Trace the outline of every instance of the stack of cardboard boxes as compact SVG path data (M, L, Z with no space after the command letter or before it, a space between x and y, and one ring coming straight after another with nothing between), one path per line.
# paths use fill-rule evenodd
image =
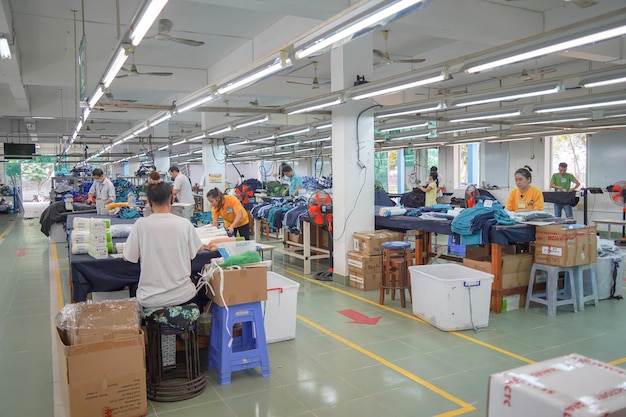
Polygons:
M548 265L559 266L573 266L584 265L596 262L597 258L597 247L596 226L572 225L554 225L537 227L535 234L535 262Z
M347 255L347 260L349 276L349 286L365 291L379 289L382 267L382 243L389 241L404 241L404 233L387 230L378 230L370 232L355 232L353 235L353 250L349 251Z
M147 415L147 403L144 337L139 325L137 305L136 300L118 300L90 304L79 303L66 306L57 321L63 327L58 329L57 346L60 385L62 394L63 404L69 417L97 416L137 417Z

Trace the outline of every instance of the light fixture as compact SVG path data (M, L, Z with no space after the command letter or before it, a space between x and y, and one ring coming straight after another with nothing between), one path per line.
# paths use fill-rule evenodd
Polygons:
M538 136L539 135L557 134L563 132L560 130L550 130L548 131L534 132L530 132L513 134L509 134L506 136L516 137L520 137L527 136L530 134Z
M172 147L177 146L183 144L187 142L186 139L182 139L182 140L172 143Z
M264 114L260 116L256 116L252 118L246 119L240 122L235 122L233 125L233 130L250 126L258 124L263 123L269 120L269 116L266 114Z
M364 87L369 91L357 92L353 95L350 95L350 99L355 100L359 100L376 96L394 93L400 91L405 90L438 82L443 81L449 78L447 71L444 71L439 74L430 76L413 81L409 81L405 80L401 82L396 81L393 85L383 85L375 87L372 91L372 87Z
M0 35L0 58L3 59L11 59L12 56L11 53L10 47L8 41L6 37L2 35Z
M295 55L297 59L302 59L312 55L347 39L355 39L355 34L360 35L368 32L372 28L383 22L386 23L408 11L409 8L422 4L422 0L402 0L398 1L373 1L368 3L376 3L372 8L369 4L364 5L369 8L365 10L355 9L354 11L355 17L347 16L354 21L341 21L341 19L333 23L335 27L328 30L323 34L314 34L315 38L305 46L298 50Z
M543 46L534 46L532 50L512 52L501 58L492 59L487 62L480 64L471 66L465 70L468 73L476 73L487 70L551 54L586 45L621 36L626 34L626 25L621 25L606 29L595 29L587 34L583 36L579 36L562 41L552 41L548 44Z
M149 129L149 126L146 124L141 124L137 129L133 131L133 136L137 136L142 133Z
M487 140L491 139L495 139L499 137L497 136L488 136L484 137L473 138L458 140L451 142L445 146L450 146L461 143L476 143Z
M78 122L75 128L75 132L78 133L82 128L84 123L82 117Z
M107 68L102 79L102 84L105 89L109 87L115 78L125 62L128 57L128 50L121 45L115 54L115 56Z
M558 105L556 104L537 106L534 111L539 114L545 113L569 111L585 109L608 107L626 105L626 97L623 93L619 95L612 95L594 99L589 98L564 102Z
M583 79L579 85L585 88L591 88L609 85L615 84L622 83L626 82L626 76L620 76L606 77L590 79L587 80Z
M207 132L208 136L212 136L227 132L232 131L232 127L233 126L229 125L227 126L211 132Z
M489 126L484 126L480 127L467 127L463 128L451 129L439 130L437 131L439 135L444 134L458 133L465 132L482 130L486 130L490 128Z
M495 113L469 114L463 116L459 116L459 118L454 118L449 120L450 123L455 123L471 121L487 120L496 119L519 116L522 112L520 110L516 110L512 111L510 110L501 112Z
M276 139L276 135L274 134L273 134L269 136L264 136L256 138L250 140L250 143L264 142Z
M590 120L592 118L588 117L577 117L579 118L559 119L545 120L539 121L535 121L520 123L514 123L515 126L538 125L547 124L554 124L574 122Z
M447 142L432 142L434 143L429 142L425 142L423 143L411 144L411 148L421 148L436 147L444 145Z
M127 134L127 135L123 137L122 141L125 142L133 138L134 136L134 134L132 133L131 133Z
M531 89L527 88L523 89L516 89L496 95L485 96L485 95L472 98L461 99L453 102L453 105L457 107L461 107L484 104L503 101L508 101L557 93L557 92L561 91L559 85L552 85L548 86L536 86Z
M189 142L196 141L202 139L206 137L206 135L207 134L203 133L192 137L186 140Z
M175 102L176 109L176 113L182 113L192 109L196 108L213 100L219 97L210 91L215 89L212 87L208 92L204 92L200 95L195 95L190 99L185 98L181 100L181 103Z
M391 141L407 140L411 139L428 137L430 135L430 131L422 131L420 132L410 133L406 134L402 134L394 136L390 136L389 139Z
M286 113L289 115L309 112L312 111L341 104L343 103L343 96L339 95L341 96L325 97L322 99L288 107L286 109Z
M116 146L119 145L123 143L123 140L119 139L121 140L119 140L115 142L114 142L112 146Z
M326 136L328 137L317 138L306 140L301 141L300 143L305 144L315 143L328 141L332 139L331 138L330 136Z
M241 140L241 141L230 143L228 143L228 146L237 146L247 144L250 142L247 140Z
M98 86L91 97L89 98L88 102L88 106L89 108L93 108L98 102L104 93L104 91L101 85L98 85Z
M378 128L379 132L383 133L388 132L395 130L414 129L428 126L428 122L423 122L425 123L402 124L400 125L386 126L383 128Z
M383 118L399 116L410 115L414 115L416 116L434 111L443 110L447 108L445 103L440 101L432 103L414 104L409 106L405 106L387 109L375 113L375 118Z
M169 111L165 111L165 112L157 114L152 118L148 120L148 123L150 127L154 127L158 125L171 118L173 114Z
M251 72L237 80L229 83L217 89L219 94L228 94L240 89L248 86L260 80L283 70L289 68L293 65L291 60L286 57L286 53L281 52L280 56L271 63L258 70Z
M129 38L133 46L137 46L141 41L157 17L161 12L169 0L147 0L142 4L141 8L132 21L129 31Z
M532 137L521 137L519 138L500 139L494 140L488 140L487 143L498 143L503 142L522 141L531 140L534 138Z
M314 125L313 127L317 130L325 130L331 128L332 128L332 123L323 123L325 124Z
M281 137L294 136L296 135L310 132L311 129L308 125L307 127L294 129L292 130L277 133L279 138Z
M86 121L88 118L91 112L91 109L87 107L83 109L82 118L82 120Z
M165 145L158 148L159 151L163 151L169 148L169 145Z

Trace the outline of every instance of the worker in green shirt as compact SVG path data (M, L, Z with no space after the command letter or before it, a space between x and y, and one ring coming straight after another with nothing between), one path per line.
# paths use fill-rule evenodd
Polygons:
M558 169L559 172L552 175L550 183L550 188L554 188L556 192L566 192L575 191L580 186L580 182L571 174L567 173L567 163L561 162ZM572 207L571 205L565 205L554 203L555 217L560 218L563 208L567 218L573 218Z

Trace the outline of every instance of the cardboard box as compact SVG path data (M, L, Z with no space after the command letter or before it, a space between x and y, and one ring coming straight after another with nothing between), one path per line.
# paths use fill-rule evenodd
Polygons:
M209 294L214 302L220 306L226 306L249 303L259 301L263 301L267 299L267 268L263 266L245 267L241 269L224 269L223 274L224 280L222 285L222 278L219 271L215 271L210 284L214 291L215 295Z
M376 274L380 275L382 271L382 255L367 255L353 251L348 251L347 256L348 271L362 276L368 274Z
M110 300L103 302L97 302L89 304L85 303L75 304L75 312L72 318L72 322L68 324L69 329L68 334L68 338L69 344L74 345L97 342L122 338L135 335L140 329L139 322L138 309L136 300Z
M626 415L626 370L576 354L572 354L542 362L513 369L490 376L489 382L488 405L487 417L525 417L530 416L553 417L576 417L607 416L614 417Z
M534 259L533 254L521 254L519 255L502 255L502 289L508 289L520 287L529 285L530 273ZM492 273L491 258L483 258L477 259L463 258L463 265L473 269L479 270L488 273Z
M66 409L66 414L70 417L99 416L132 417L145 416L147 412L147 404L144 335L139 329L133 337L70 346L63 344L59 334L57 341L59 376L63 403Z
M365 291L378 290L380 287L381 273L371 274L366 274L349 272L349 286L358 289Z
M572 266L583 265L596 262L597 256L597 249L596 226L576 227L580 225L551 225L536 227L535 252L535 262L548 265L561 266Z
M382 255L382 243L388 241L404 241L404 233L387 230L376 230L378 231L364 232L357 232L353 233L353 250L360 253L368 255Z

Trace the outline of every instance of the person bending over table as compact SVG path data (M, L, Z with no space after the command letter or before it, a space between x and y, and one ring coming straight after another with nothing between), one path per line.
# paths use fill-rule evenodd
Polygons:
M550 183L550 187L555 189L556 192L566 192L575 191L580 186L580 182L571 174L567 172L568 163L560 162L558 168L558 172L552 175ZM573 216L572 206L567 204L560 204L554 203L555 217L560 218L563 210L564 209L566 217L571 219Z
M515 181L517 188L512 190L508 198L505 208L511 211L519 211L542 210L544 209L544 200L542 191L531 184L532 180L532 170L528 165L515 171Z
M426 183L426 187L419 185L416 187L425 193L425 206L431 206L437 203L436 199L438 190L438 175L436 171L431 170Z
M115 192L115 188L113 184L104 174L103 169L97 168L92 171L92 176L94 180L93 183L88 192L88 201L95 202L97 198L101 198L104 205L106 205L115 202L116 196Z
M295 173L294 169L289 165L283 165L281 170L283 175L288 177L290 180L290 184L288 189L283 192L283 195L288 195L292 197L297 196L300 190L303 186L303 181L301 176Z
M224 225L228 233L235 237L237 233L246 240L250 240L250 230L248 214L240 202L235 196L223 194L217 187L207 192L207 198L212 207L212 225L217 227L220 216L224 221Z
M154 172L150 174L151 180L147 186L147 199L153 213L149 216L137 219L132 228L124 247L123 260L134 263L140 262L141 270L136 296L138 302L143 308L164 307L187 304L195 299L197 289L191 279L191 260L195 258L197 253L206 249L200 240L190 221L169 212L174 199L171 187L166 183L153 178L159 173Z

